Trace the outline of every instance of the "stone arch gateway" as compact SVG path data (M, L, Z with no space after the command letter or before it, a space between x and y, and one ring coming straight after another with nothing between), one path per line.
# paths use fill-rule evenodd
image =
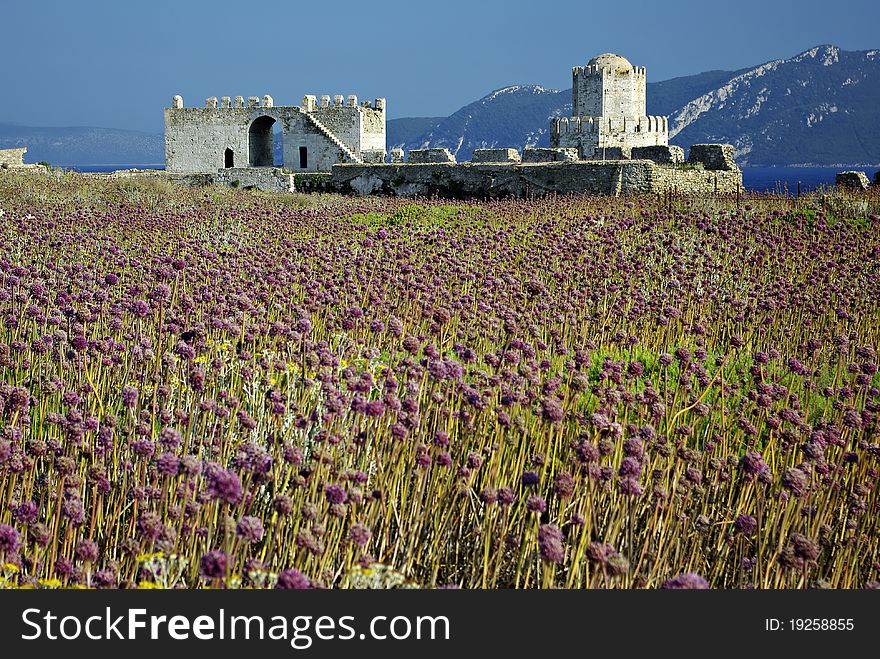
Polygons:
M251 124L248 131L248 161L250 166L255 167L270 167L274 165L273 152L273 129L276 119L267 115L263 115L256 118Z

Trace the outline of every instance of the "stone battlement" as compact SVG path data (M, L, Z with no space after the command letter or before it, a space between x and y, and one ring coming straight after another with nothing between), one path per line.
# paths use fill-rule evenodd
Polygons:
M343 96L339 95L332 96L326 95L320 96L320 103L315 95L304 95L301 108L303 111L310 112L320 109L347 107L385 111L386 99L380 98L359 103L356 95ZM267 94L262 97L254 96L247 97L247 103L244 96L235 96L209 97L205 100L204 109L228 109L288 107L295 108L299 106L275 106L273 97ZM173 97L170 109L197 109L186 107L182 96L177 95Z
M586 66L578 66L572 67L572 73L574 77L585 76L601 76L614 71L613 67L609 66L595 65L588 65ZM646 78L646 67L632 67L628 74L635 78Z
M551 136L596 133L603 129L612 132L623 132L644 133L648 132L661 133L668 133L668 118L663 116L615 117L574 116L554 119L551 124Z

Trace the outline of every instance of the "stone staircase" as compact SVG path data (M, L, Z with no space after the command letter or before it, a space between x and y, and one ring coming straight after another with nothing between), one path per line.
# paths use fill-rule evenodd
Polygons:
M343 152L350 162L358 164L363 164L363 160L348 147L343 143L325 126L315 117L311 114L307 112L304 112L305 115L319 130L326 137Z

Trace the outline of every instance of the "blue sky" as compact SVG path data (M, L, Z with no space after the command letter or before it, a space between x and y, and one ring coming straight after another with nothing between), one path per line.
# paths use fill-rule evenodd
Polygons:
M443 116L501 86L524 83L566 89L570 84L570 68L601 52L614 51L647 68L650 81L717 69L736 69L795 54L819 44L832 43L850 51L880 47L880 1L850 0L845 3L741 0L731 3L635 0L520 2L439 0L424 2L323 0L265 2L161 0L139 2L111 1L2 0L4 60L0 68L0 121L42 126L87 125L162 131L162 112L174 94L182 94L187 105L202 105L206 96L271 94L277 104L298 104L303 94L357 94L360 98L388 97L389 116Z

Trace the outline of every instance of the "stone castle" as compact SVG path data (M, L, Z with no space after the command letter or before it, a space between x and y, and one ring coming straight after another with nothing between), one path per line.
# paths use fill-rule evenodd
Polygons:
M646 68L632 66L626 58L608 52L572 69L572 116L550 121L551 148L498 148L474 150L472 162L458 163L447 149L417 149L405 154L400 149L386 149L386 99L358 104L357 97L303 96L302 106L275 106L271 95L262 97L208 98L204 108L185 108L181 97L176 95L165 113L166 172L175 179L191 184L215 183L278 190L325 190L355 194L434 195L460 197L524 196L557 193L620 194L652 192L735 192L742 187L742 174L733 159L732 145L694 145L686 162L683 149L669 145L667 117L646 115ZM281 159L273 153L273 132L280 123Z
M572 117L555 119L551 124L551 146L576 148L581 159L631 157L633 148L669 146L667 117L646 115L646 67L633 67L627 59L614 54L606 53L590 60L585 67L577 66L572 69Z

